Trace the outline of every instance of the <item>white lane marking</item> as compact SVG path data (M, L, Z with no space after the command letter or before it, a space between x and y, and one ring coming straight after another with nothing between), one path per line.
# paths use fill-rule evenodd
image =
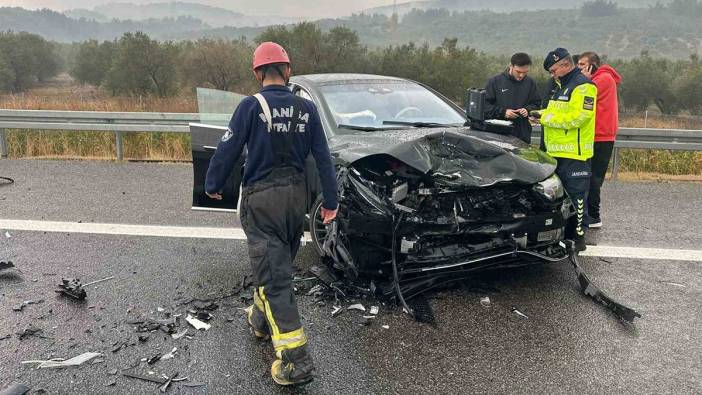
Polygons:
M587 249L580 254L581 256L602 257L625 258L662 260L691 261L702 262L702 250L665 249L659 248L645 248L631 247L609 246L600 245L596 246L587 246Z
M85 234L121 235L130 236L146 236L180 238L193 238L239 240L247 240L243 229L239 228L197 227L140 225L103 223L81 223L50 221L20 220L0 219L0 229L27 231L68 233ZM306 232L304 241L308 243L311 239L308 232Z
M120 235L129 236L145 236L183 238L223 239L234 240L245 240L246 236L241 228L191 227L118 224L104 223L83 223L48 221L0 219L0 229L6 230L92 234ZM665 260L688 261L702 262L702 250L692 250L670 249L624 247L600 245L596 246L588 246L586 251L582 252L581 256ZM311 241L309 233L305 233L305 241Z

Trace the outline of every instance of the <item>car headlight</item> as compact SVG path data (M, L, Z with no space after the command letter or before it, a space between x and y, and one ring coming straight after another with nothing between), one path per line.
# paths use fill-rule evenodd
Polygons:
M564 188L562 183L558 176L555 174L545 180L538 183L534 186L535 191L536 191L550 201L554 201L563 197L564 193Z

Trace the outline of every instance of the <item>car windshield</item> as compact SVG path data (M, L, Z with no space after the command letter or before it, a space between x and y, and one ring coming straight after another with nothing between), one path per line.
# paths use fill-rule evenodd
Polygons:
M322 85L320 89L337 125L342 129L360 130L367 131L412 127L459 126L465 123L463 115L431 91L416 83L405 81L375 81L370 82L346 82L338 84Z

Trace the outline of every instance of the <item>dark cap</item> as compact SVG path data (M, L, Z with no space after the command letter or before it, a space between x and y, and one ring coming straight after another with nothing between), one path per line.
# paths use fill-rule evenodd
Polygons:
M548 71L556 63L562 59L568 57L570 55L567 49L559 47L552 51L548 53L544 61L543 65L545 70Z

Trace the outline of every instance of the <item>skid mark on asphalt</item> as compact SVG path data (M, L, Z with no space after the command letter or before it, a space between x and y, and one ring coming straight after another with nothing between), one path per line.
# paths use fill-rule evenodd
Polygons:
M102 223L83 223L48 221L0 219L0 229L5 230L70 233L134 236L141 236L181 238L223 239L234 240L246 240L245 234L241 228L190 227L180 226L160 226ZM627 247L598 245L599 246L590 246L580 255L592 257L607 257L641 259L687 261L702 262L702 250L693 250ZM305 236L306 241L311 241L307 232Z

